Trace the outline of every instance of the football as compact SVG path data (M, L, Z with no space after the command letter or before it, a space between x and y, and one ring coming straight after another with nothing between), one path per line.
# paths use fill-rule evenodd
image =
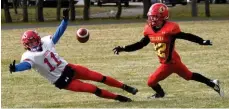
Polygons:
M78 28L76 35L77 39L80 43L84 43L88 41L89 39L89 35L90 37L89 31L85 28L80 28L79 30Z

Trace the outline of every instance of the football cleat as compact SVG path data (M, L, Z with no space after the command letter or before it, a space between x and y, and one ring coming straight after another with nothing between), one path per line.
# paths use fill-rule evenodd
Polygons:
M121 95L116 95L118 96L114 99L119 101L122 102L129 102L133 101L129 98Z
M123 90L124 90L134 95L138 92L138 89L124 84L123 86Z
M161 94L156 93L153 95L146 98L151 99L163 98L164 96L159 95Z
M221 87L220 86L220 81L216 79L217 80L212 80L212 82L216 85L212 88L222 97L224 96L224 93Z

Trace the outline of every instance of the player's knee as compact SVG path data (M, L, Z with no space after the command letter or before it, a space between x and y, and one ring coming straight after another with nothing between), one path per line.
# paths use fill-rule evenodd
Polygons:
M157 81L154 80L156 79L149 79L147 83L149 87L151 87L157 85Z
M100 96L102 94L102 90L98 88L96 88L96 90L94 94L97 96Z
M186 80L191 80L192 78L192 72L191 74L187 76Z
M188 81L192 79L192 77L193 73L189 73L184 77L183 78Z
M102 80L100 82L104 83L106 81L107 77L105 76L103 76Z

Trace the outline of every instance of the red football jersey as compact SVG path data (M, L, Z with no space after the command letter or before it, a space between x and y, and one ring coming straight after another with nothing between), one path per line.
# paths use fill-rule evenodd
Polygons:
M180 57L177 52L176 52L174 48L175 48L175 43L174 46L171 46L172 38L173 40L172 35L179 33L180 32L181 32L178 24L175 24L177 23L167 21L164 25L160 30L156 32L152 30L152 26L151 28L148 24L145 25L144 32L144 36L145 36L149 37L150 41L154 46L154 50L156 51L156 55L157 54L160 61L160 63L166 63L166 61L169 55L169 51L170 47L173 47L170 55L172 55L171 58L170 62L175 63L173 62L180 61Z

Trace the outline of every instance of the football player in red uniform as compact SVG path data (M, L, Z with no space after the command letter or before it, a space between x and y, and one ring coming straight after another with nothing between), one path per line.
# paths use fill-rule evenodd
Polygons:
M113 49L114 53L118 54L123 51L129 52L134 51L141 49L149 43L151 42L154 46L154 48L157 54L161 64L160 65L156 70L156 71L149 76L148 82L148 86L152 88L156 93L153 95L149 97L152 98L160 98L165 96L165 93L161 87L158 82L165 79L166 78L171 74L174 72L178 74L181 77L187 80L192 80L197 81L203 83L212 88L217 92L218 92L220 96L223 96L223 93L221 89L220 90L219 80L212 80L196 72L191 72L182 62L179 55L178 54L175 49L175 40L178 39L182 39L197 43L201 45L212 45L211 41L209 40L205 40L198 36L189 33L181 32L181 31L178 24L173 22L168 21L169 17L168 7L165 5L161 3L154 3L150 8L147 14L148 18L147 23L145 26L144 31L144 36L140 41L130 45L124 46L118 46Z

